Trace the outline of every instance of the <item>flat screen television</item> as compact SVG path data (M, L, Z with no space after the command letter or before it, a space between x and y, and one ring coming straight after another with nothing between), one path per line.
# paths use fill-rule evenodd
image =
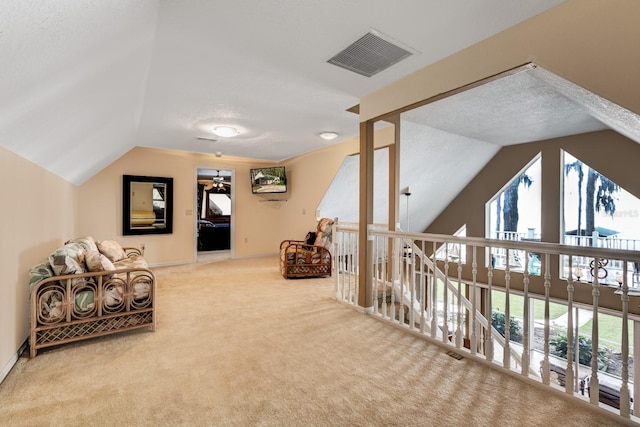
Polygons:
M285 167L283 166L279 166L275 167L255 168L250 170L252 194L258 194L283 193L287 192L287 183Z

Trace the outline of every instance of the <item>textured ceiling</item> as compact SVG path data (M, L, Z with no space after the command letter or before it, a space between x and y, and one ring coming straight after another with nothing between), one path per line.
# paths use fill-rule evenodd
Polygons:
M353 0L348 1L242 0L231 1L197 0L94 0L72 1L4 0L0 4L0 55L3 65L3 77L0 81L0 144L73 183L81 184L134 146L158 147L278 161L322 147L328 143L318 138L320 131L333 130L341 135L335 142L358 135L358 117L345 111L369 93L562 2L558 0L515 2L511 0L484 0L480 2ZM326 63L330 57L372 29L415 50L416 54L369 79ZM243 132L234 139L198 140L197 136L208 136L216 124L231 124Z
M495 77L472 88L403 113L401 117L400 189L411 187L411 196L400 196L400 222L403 229L409 231L423 231L499 150L501 146L530 142L606 129L612 129L640 143L640 116L606 100L534 64L530 64L517 70ZM357 155L346 159L320 204L321 216L338 217L347 221L358 222L358 200L349 200L350 195L358 191L359 172ZM378 159L383 153L377 149L374 173L374 222L384 223L388 188L385 179L387 168L379 165Z

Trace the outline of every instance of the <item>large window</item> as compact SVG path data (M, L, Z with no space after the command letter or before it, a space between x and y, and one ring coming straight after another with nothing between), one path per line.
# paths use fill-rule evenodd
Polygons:
M487 204L487 229L486 236L493 239L539 241L541 233L541 156L538 155L506 184ZM529 254L529 259L525 259L525 251L511 251L508 255L505 249L496 249L491 255L493 268L504 269L508 263L511 269L517 271L524 271L525 264L529 262L529 271L533 274L538 274L536 267L540 264L536 254Z
M640 250L640 230L637 225L640 214L640 200L600 173L567 152L563 152L564 181L563 204L564 244L607 247Z
M562 243L577 246L593 246L618 249L640 250L640 231L637 226L640 215L640 200L600 173L567 152L563 152L563 202ZM573 278L589 282L593 280L591 262L590 258L578 258L573 261ZM612 261L607 263L599 277L601 283L616 284L620 279L623 266L620 261ZM638 264L628 267L629 274L628 283L632 286L638 283L639 271ZM568 275L568 259L564 259L564 278Z

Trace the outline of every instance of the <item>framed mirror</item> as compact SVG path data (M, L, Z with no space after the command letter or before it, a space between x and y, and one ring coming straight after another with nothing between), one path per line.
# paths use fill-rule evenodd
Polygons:
M160 234L172 234L173 198L173 178L127 175L123 175L123 235Z

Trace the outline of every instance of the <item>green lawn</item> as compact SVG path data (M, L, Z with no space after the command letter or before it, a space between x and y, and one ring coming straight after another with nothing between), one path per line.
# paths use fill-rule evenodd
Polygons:
M599 316L599 328L600 346L609 348L616 351L620 351L621 347L621 338L622 322L621 318L600 313ZM510 297L510 316L517 318L522 319L524 308L524 296L511 294ZM495 311L505 312L505 292L495 291L492 292L492 309ZM567 313L566 305L554 303L549 303L549 312L550 320L556 319ZM534 319L540 321L544 320L544 300L535 299L533 306ZM590 320L580 327L580 335L591 336L592 325L592 321ZM630 352L633 344L633 326L631 321L629 324L629 336ZM438 288L438 299L442 302L444 287L440 281ZM455 301L455 297L450 294L448 300L450 304ZM464 286L462 292L465 293Z
M512 295L510 297L510 315L518 318L522 318L524 313L524 297L519 295ZM506 293L499 291L492 291L492 309L495 311L505 312L505 307ZM567 312L567 308L562 305L554 303L549 303L549 315L551 320L558 318ZM539 300L535 300L534 305L534 319L539 320L544 320L544 301Z
M616 351L621 351L622 331L622 319L614 316L603 314L598 314L598 323L599 347L607 347ZM590 320L580 327L580 334L583 335L591 336L593 320ZM630 321L628 334L629 338L630 352L633 345L633 325Z
M599 331L600 346L609 348L616 351L621 351L622 319L617 317L600 313L598 317L599 319ZM510 295L510 315L521 319L523 316L523 303L524 297L519 295ZM495 291L492 294L492 309L505 313L505 292ZM556 319L567 312L566 306L555 303L549 303L550 320ZM536 299L534 303L534 319L539 320L544 320L544 301ZM579 328L580 335L591 336L592 326L593 322L590 320ZM633 343L633 336L632 321L629 324L629 344L631 349Z

